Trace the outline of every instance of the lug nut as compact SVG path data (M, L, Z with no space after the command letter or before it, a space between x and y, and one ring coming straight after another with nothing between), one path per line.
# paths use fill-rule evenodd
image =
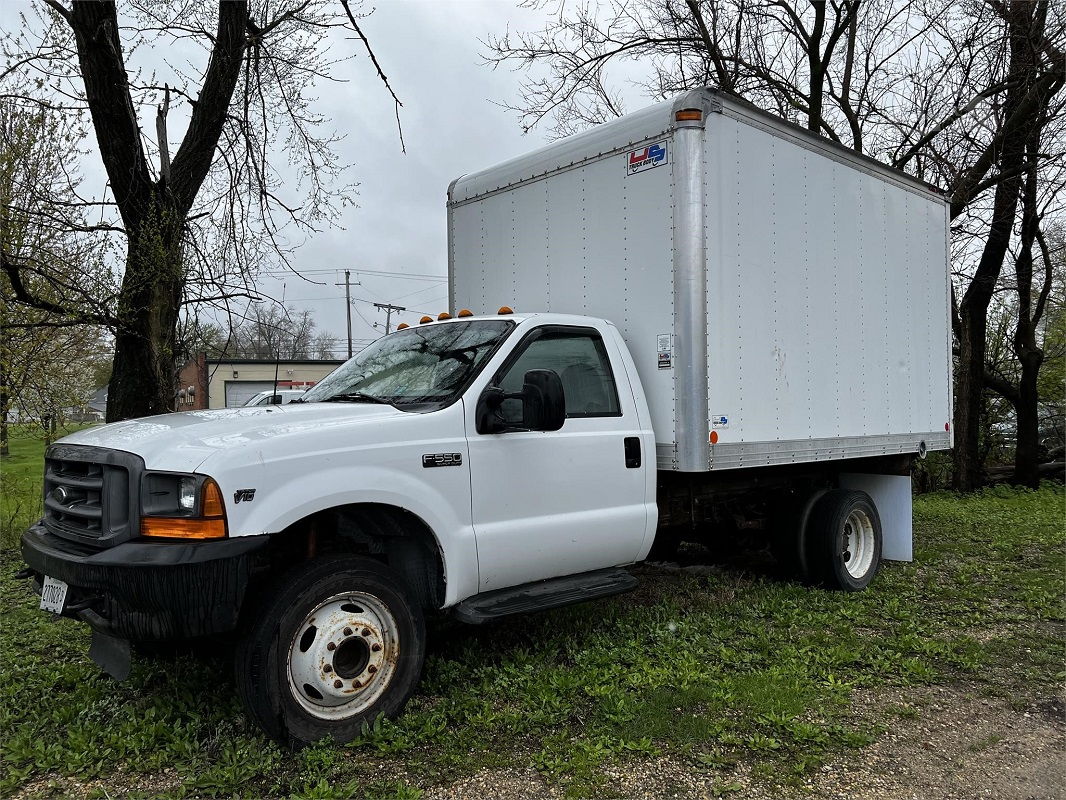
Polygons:
M333 668L332 668L331 664L326 663L323 667L323 671L327 673L331 672Z
M362 686L362 682L357 679L355 681L354 679L352 684L353 688L361 688Z
M343 633L346 636L351 636L353 632L351 628L348 627L344 628Z
M372 674L377 672L377 668L375 665L370 665L368 668L368 672Z
M332 651L336 649L336 644L333 642L329 642L327 645L327 650Z
M364 628L361 633L362 636L367 637L371 635L371 633L370 629L366 628Z
M344 683L340 680L335 680L334 683L334 687L340 689L338 688L342 688L343 684Z
M383 646L379 643L374 643L371 647L371 651L377 652L381 650Z

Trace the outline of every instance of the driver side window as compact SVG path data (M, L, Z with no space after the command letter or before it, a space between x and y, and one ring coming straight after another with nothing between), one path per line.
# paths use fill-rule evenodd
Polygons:
M506 393L521 392L525 372L535 369L551 369L559 375L564 389L567 418L621 416L619 401L609 360L601 338L594 332L560 332L546 333L530 342L497 383ZM522 406L519 400L507 400L502 404L501 413L506 422L520 424L522 417Z

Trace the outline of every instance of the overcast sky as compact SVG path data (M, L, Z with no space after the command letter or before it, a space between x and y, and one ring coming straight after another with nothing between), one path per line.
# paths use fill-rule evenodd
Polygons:
M344 208L341 229L323 231L298 250L292 262L321 286L292 276L263 280L258 288L266 294L314 313L319 329L338 335L343 348L346 331L344 296L343 269L353 269L352 338L364 341L381 333L370 325L386 319L371 303L388 301L412 309L394 321L416 321L422 313L436 313L447 308L446 189L451 180L535 148L547 141L543 132L523 135L517 117L495 104L515 96L522 75L505 68L494 71L481 63L479 39L506 31L539 28L545 12L521 8L509 0L391 0L381 3L361 24L403 105L401 114L407 153L402 154L391 100L355 42L351 49L361 57L335 71L351 82L322 86L316 106L347 139L337 146L344 160L352 165L348 178L359 183L355 207ZM158 82L180 82L168 74L166 54L141 51L127 65L154 68ZM9 32L20 25L19 13L31 11L31 0L0 0L0 27ZM87 184L105 182L97 156L82 168ZM359 274L360 270L439 276L434 280ZM182 131L185 122L172 118L171 132ZM152 124L141 112L141 126Z
M478 40L491 33L534 27L542 16L506 0L393 0L379 5L362 26L404 106L401 113L407 152L403 155L397 135L391 100L362 60L356 63L363 74L324 99L320 107L349 138L339 146L353 165L352 178L360 183L357 207L344 210L343 230L326 231L301 248L293 262L309 270L336 269L335 273L308 273L308 277L330 283L343 281L343 268L437 275L439 280L403 279L352 273L362 285L353 287L353 339L364 339L376 335L365 321L384 323L385 317L370 302L390 302L412 309L400 318L411 323L424 313L438 313L447 307L446 189L451 180L535 148L545 141L541 133L523 136L517 118L494 104L515 94L521 76L507 69L493 70L481 64ZM282 285L260 287L273 296L313 310L320 326L344 338L345 330L343 287L313 285L290 276Z

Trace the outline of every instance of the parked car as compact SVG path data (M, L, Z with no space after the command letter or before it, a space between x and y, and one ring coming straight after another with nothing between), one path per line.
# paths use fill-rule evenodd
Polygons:
M276 391L268 390L257 393L250 398L243 405L243 407L287 404L301 397L305 394L305 390L278 390Z

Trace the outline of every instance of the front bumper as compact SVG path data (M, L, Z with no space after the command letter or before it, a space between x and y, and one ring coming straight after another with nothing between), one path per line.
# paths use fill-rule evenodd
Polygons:
M38 591L42 576L51 576L69 584L63 615L87 622L97 632L120 639L158 641L181 639L232 631L236 626L257 553L269 543L266 535L202 542L127 542L102 550L92 550L51 534L42 524L34 525L22 535L22 557L33 572Z

